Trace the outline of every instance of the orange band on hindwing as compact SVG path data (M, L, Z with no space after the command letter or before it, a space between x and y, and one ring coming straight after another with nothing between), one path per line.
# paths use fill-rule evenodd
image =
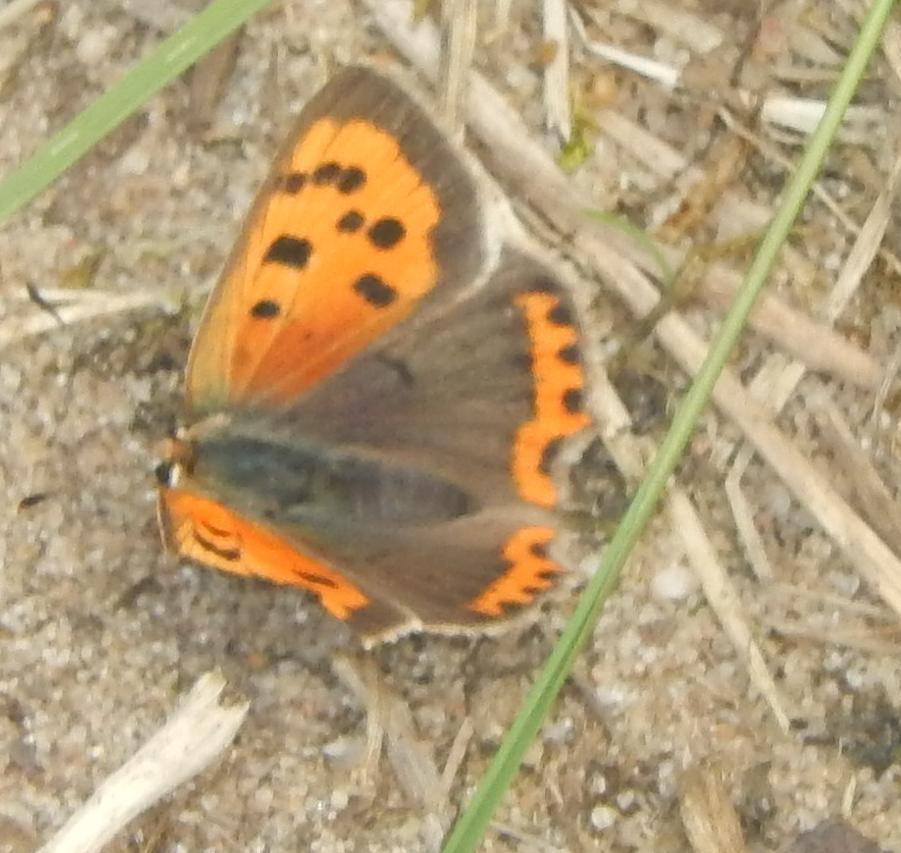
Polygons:
M315 560L300 553L297 548L266 528L244 519L221 504L183 489L167 488L161 492L161 516L166 537L179 555L233 574L256 576L277 583L302 587L316 594L325 609L340 620L345 620L368 603L368 598L355 586L339 574Z
M591 420L582 407L584 379L575 320L562 294L555 288L540 286L518 294L513 300L523 314L529 342L530 366L533 384L533 416L517 428L513 441L512 468L516 489L523 500L549 508L557 503L557 491L549 473L553 457L561 441L585 428ZM507 566L503 574L467 605L471 610L491 618L504 617L508 607L530 605L537 593L551 587L553 575L562 570L548 555L548 548L555 535L553 527L529 526L517 530L502 544L501 555Z
M554 506L557 499L556 488L550 476L550 465L560 441L578 432L589 424L589 417L582 408L584 377L578 349L578 335L573 316L559 293L549 290L535 290L519 294L514 300L524 313L529 340L532 372L534 383L534 417L519 427L515 435L512 460L513 474L518 492L524 500L546 507Z
M533 526L517 530L504 544L502 554L510 568L467 605L471 610L490 617L500 617L505 615L505 609L509 606L524 606L530 604L537 593L550 587L552 582L548 576L560 571L559 566L547 556L547 549L556 532L551 527Z

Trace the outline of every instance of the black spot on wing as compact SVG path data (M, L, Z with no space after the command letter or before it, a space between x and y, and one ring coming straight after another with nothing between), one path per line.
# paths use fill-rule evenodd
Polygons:
M262 319L269 319L279 316L281 309L279 304L271 300L259 300L251 309L250 314L254 317Z
M338 221L336 226L338 231L344 233L354 233L360 229L364 223L364 217L357 210L351 210L342 216Z
M565 409L572 414L582 411L583 407L583 396L580 388L573 387L567 389L564 393L562 399Z
M567 305L559 301L555 306L548 311L547 318L551 323L561 326L572 326L574 322L573 314Z
M353 286L354 290L372 306L378 308L386 307L395 301L397 297L397 291L377 276L372 274L366 274L357 279Z
M548 554L546 542L534 542L529 546L529 550L532 555L538 558L543 559L547 558Z
M564 347L559 350L557 354L558 358L563 362L567 364L574 365L581 363L581 354L577 345L573 344Z
M308 582L312 584L329 588L337 588L337 584L330 579L316 574L301 571L296 573L299 576Z
M545 445L542 451L539 467L542 474L549 475L551 472L551 468L555 457L562 443L562 437L556 437L549 440Z
M299 172L294 172L286 174L282 178L282 187L285 192L293 195L299 193L307 183L308 177L305 173Z
M231 562L235 562L241 559L241 550L237 547L221 547L207 538L195 527L194 533L196 539L203 548L211 552L220 558ZM219 531L212 531L216 533Z
M384 249L388 249L393 247L402 240L406 232L404 226L398 219L387 217L378 220L370 227L367 233L370 240L377 248Z
M336 186L339 191L344 194L349 194L354 192L361 188L366 182L366 175L364 171L356 166L344 168L336 179Z
M296 269L303 269L308 262L312 247L308 240L287 235L281 235L272 242L268 249L264 258L264 262L278 263Z
M312 173L312 179L314 184L319 185L325 185L335 183L342 174L342 170L339 164L335 162L328 162L319 165Z

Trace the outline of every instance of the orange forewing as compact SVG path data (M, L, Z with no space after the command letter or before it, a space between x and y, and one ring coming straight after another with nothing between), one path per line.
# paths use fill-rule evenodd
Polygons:
M279 163L266 185L235 256L214 294L193 348L187 378L189 403L208 396L212 386L219 406L252 403L282 405L293 400L410 313L417 301L437 283L438 268L428 237L441 216L438 197L405 156L391 134L366 120L355 119L342 123L324 117L309 126Z

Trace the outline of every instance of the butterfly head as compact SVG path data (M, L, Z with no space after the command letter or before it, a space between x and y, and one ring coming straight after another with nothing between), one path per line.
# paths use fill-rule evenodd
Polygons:
M177 487L184 476L191 474L196 464L198 443L205 437L223 428L230 421L226 415L218 414L206 418L191 427L181 427L171 436L159 443L156 455L160 461L154 470L159 487Z

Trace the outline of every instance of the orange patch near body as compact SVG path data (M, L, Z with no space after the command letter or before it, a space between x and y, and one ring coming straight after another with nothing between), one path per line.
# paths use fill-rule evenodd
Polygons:
M516 433L513 451L513 475L519 494L524 500L546 507L554 507L557 497L556 488L547 469L547 457L557 441L577 433L589 424L591 418L580 408L567 407L567 399L580 397L584 382L581 364L564 358L563 354L577 345L577 331L568 319L555 317L555 311L564 307L559 297L551 292L533 291L516 296L516 303L524 312L529 336L533 375L535 384L534 417L520 426Z
M522 606L530 604L537 593L550 587L552 581L546 576L560 572L560 567L547 556L546 550L556 533L551 527L531 526L516 531L503 545L503 557L509 564L509 569L467 605L471 610L490 617L503 617L508 606Z
M358 118L341 123L325 117L313 123L288 153L279 161L247 227L241 249L217 288L230 297L212 306L203 326L227 337L226 389L229 402L284 404L296 398L410 313L417 301L437 284L438 266L430 237L442 214L436 192L405 157L395 137L370 122ZM204 371L219 368L202 364L199 356L187 375L205 381Z
M181 556L229 573L261 577L276 583L303 587L316 594L324 608L338 619L345 620L368 603L367 596L337 573L313 559L300 553L289 543L263 526L247 521L223 505L183 489L167 488L160 492L160 516L167 545Z

